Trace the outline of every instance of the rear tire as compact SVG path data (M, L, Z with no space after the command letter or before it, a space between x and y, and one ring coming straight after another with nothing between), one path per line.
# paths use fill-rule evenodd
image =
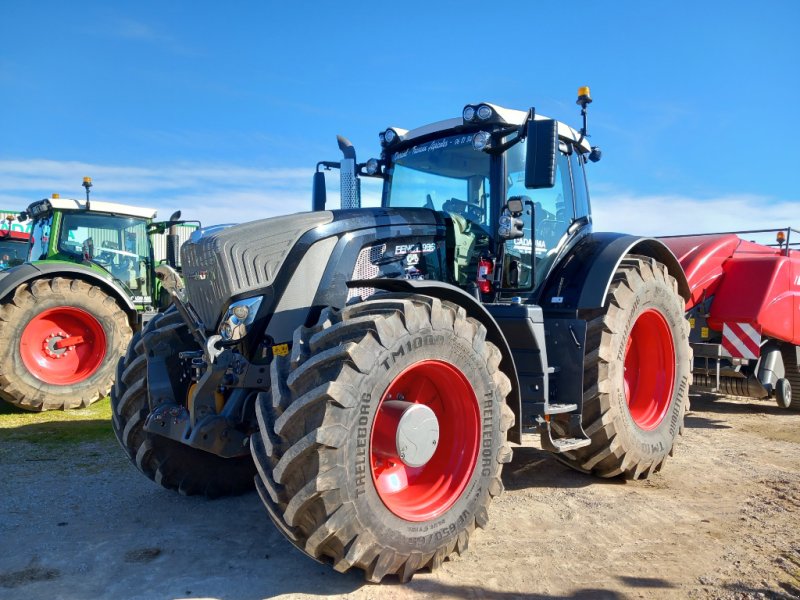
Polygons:
M116 382L111 394L112 426L119 442L133 464L147 477L166 488L184 495L204 495L211 498L241 494L252 489L255 469L251 457L224 458L145 431L143 427L150 410L148 399L147 357L144 346L144 339L154 343L161 341L171 344L177 357L179 351L196 349L196 345L179 313L172 308L151 320L143 333L135 336L125 356L119 360Z
M394 574L407 582L418 569L438 567L452 552L465 552L473 529L487 525L489 501L503 491L501 465L512 458L505 436L515 417L504 401L511 388L509 380L499 369L500 350L485 340L486 329L456 305L425 296L386 296L337 310L325 309L316 327L297 330L290 357L276 357L272 367L272 392L261 394L256 405L261 434L251 437L251 448L258 470L257 489L273 522L299 548L316 559L329 560L337 571L360 568L370 582L380 582L384 576ZM389 400L418 407L421 403L437 415L440 432L437 448L423 465L408 467L408 454L379 454L380 444L401 436L385 436L381 426L387 417Z
M684 315L684 302L677 290L677 284L663 264L645 257L627 257L620 265L609 289L604 307L588 317L584 372L583 427L593 443L575 451L555 455L560 461L577 470L603 477L622 476L629 479L645 478L660 470L672 450L678 434L682 432L691 378L692 351L688 341L689 325Z
M39 279L19 286L12 297L7 298L0 308L0 398L25 410L38 411L86 407L107 395L113 381L115 365L127 346L132 334L128 318L115 299L98 287L77 279L56 277L51 279ZM66 345L78 339L76 345Z

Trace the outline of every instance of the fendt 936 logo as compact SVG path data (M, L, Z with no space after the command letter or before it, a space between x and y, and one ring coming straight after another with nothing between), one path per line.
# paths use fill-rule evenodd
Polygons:
M421 243L397 245L394 250L394 256L400 256L408 254L425 254L433 252L436 250L436 245L433 241L429 243Z

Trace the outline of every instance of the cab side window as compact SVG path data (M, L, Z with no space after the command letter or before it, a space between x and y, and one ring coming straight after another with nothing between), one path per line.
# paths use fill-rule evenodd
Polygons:
M557 247L560 240L570 225L574 216L572 185L570 180L569 155L560 151L557 159L555 184L553 188L535 190L531 195L535 206L536 256L543 256Z
M575 196L575 204L576 218L586 217L590 215L590 206L587 183L586 182L584 167L587 158L577 152L573 152L570 157Z

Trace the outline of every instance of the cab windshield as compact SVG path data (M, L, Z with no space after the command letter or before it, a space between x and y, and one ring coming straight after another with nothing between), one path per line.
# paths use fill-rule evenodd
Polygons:
M446 137L417 145L396 153L392 157L393 171L386 205L393 207L423 207L461 216L472 223L488 229L490 210L489 178L490 156L472 148L472 134Z
M150 302L147 297L150 256L147 232L147 221L139 218L111 215L72 213L65 213L62 219L58 241L58 252L90 261L102 267L133 292L135 302Z
M490 220L492 211L490 204L490 155L474 149L472 145L473 133L440 138L416 145L395 153L392 157L392 172L387 188L384 205L390 207L422 207L446 213L452 218L456 236L456 255L455 276L459 284L464 284L475 278L478 257L483 249L489 249Z

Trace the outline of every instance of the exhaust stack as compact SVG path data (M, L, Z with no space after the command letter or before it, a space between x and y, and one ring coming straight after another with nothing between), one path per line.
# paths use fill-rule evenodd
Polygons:
M344 156L340 164L340 183L341 209L361 208L360 183L356 173L357 166L355 149L350 141L342 136L338 135L337 140L338 145Z

